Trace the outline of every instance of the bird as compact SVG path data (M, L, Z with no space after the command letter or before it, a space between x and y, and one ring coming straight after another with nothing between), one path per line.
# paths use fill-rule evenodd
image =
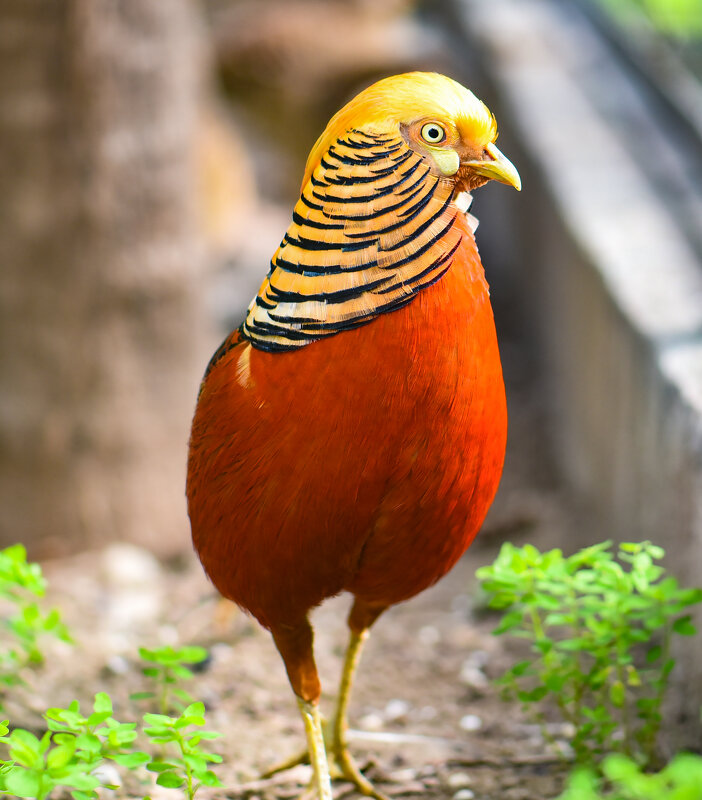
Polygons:
M496 148L496 118L471 91L447 76L429 72L411 72L384 78L363 90L332 117L309 154L291 222L241 325L224 340L209 362L199 391L189 445L186 493L194 547L207 575L220 593L253 616L270 633L281 656L304 723L314 790L320 800L331 800L330 766L368 796L384 797L361 772L348 750L347 713L353 680L368 631L384 611L433 585L456 563L475 537L495 496L503 468L507 429L505 389L489 292L467 209L469 193L492 179L521 190L518 169ZM342 591L354 596L348 618L349 637L334 718L324 727L319 711L321 687L314 658L310 610Z

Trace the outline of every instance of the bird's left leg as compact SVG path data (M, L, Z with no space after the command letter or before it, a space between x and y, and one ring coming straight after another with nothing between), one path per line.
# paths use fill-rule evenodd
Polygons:
M296 625L275 627L271 631L276 645L283 659L291 686L296 696L304 724L308 747L309 761L313 768L314 777L313 782L318 800L332 800L331 786L322 727L318 707L321 689L313 654L313 634L309 622L306 618Z
M347 711L354 678L360 659L363 646L369 634L370 628L387 606L370 604L356 597L348 619L350 637L345 658L335 714L332 721L331 736L328 746L330 759L346 779L352 782L360 792L377 800L387 800L384 795L377 791L361 772L349 753L348 746L348 726Z

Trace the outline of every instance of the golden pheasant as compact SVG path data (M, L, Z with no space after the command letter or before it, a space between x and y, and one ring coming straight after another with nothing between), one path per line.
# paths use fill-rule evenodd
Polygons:
M347 590L355 597L348 621L351 634L328 748L337 768L366 794L380 796L353 763L346 745L346 714L353 675L369 628L388 606L406 600L434 583L449 570L473 540L495 495L503 465L507 425L504 387L488 288L461 196L492 178L520 189L519 173L495 146L496 122L486 106L457 82L434 73L411 73L383 79L360 93L333 117L309 156L293 218L242 325L227 338L211 359L200 390L190 443L187 492L194 544L213 585L271 631L302 713L319 799L331 798L329 772L318 708L320 685L315 665L309 611L328 597Z

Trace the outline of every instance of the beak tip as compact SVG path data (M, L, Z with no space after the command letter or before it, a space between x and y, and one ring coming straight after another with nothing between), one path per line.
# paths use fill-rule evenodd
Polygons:
M513 187L518 191L521 191L522 185L520 176L515 166L499 150L493 143L486 148L491 160L475 161L468 162L467 166L472 167L478 174Z

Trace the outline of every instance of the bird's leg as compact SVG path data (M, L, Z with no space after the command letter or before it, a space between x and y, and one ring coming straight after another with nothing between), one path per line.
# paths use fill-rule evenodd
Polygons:
M377 800L386 800L385 796L376 790L361 772L349 753L347 736L348 730L347 712L353 681L361 656L363 645L368 636L371 626L387 606L370 605L356 597L348 619L348 625L350 629L350 638L346 653L335 713L332 724L331 740L328 744L333 762L345 778L353 783L362 794L373 797Z
M369 634L370 628L387 606L383 605L371 605L356 597L348 619L350 637L345 658L334 717L331 724L323 726L322 752L328 751L331 763L324 759L325 767L332 772L333 777L347 780L354 784L362 794L381 800L387 800L386 796L376 790L362 773L349 753L347 733L348 729L347 713L354 678L360 659L363 645ZM301 691L306 691L309 697L319 697L319 684L312 654L312 631L306 621L306 628L282 629L273 632L276 644L285 662L291 684L298 697L302 710ZM319 750L313 751L308 732L308 750L296 755L266 771L261 777L265 778L303 763L311 763L317 774L314 762Z
M303 719L307 741L309 763L313 766L314 779L313 783L319 800L332 800L331 786L322 728L318 707L321 689L313 654L313 636L310 624L306 618L300 624L292 626L281 626L272 631L275 643L283 659L291 686L297 697L298 703Z

